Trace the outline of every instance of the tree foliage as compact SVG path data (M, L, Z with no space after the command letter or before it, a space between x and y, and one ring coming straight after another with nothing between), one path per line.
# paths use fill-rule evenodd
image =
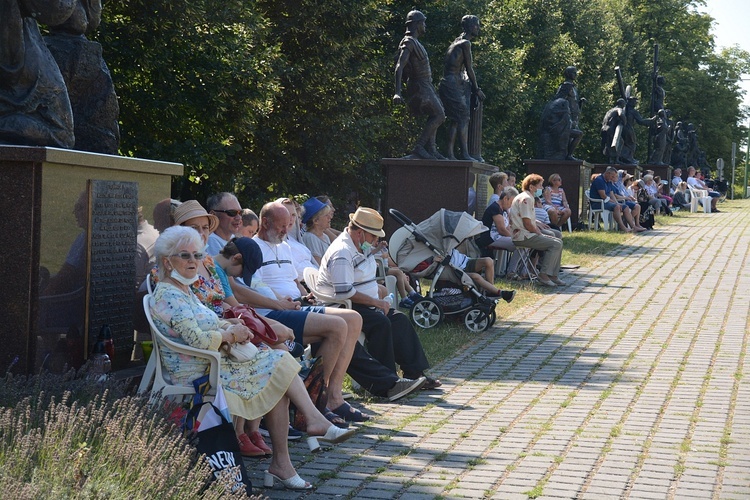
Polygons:
M262 202L283 195L328 193L338 203L352 199L374 204L381 189L379 158L405 155L423 123L392 103L394 55L404 31L404 19L415 4L401 0L247 0L152 0L127 0L106 3L103 23L97 35L113 75L121 105L122 154L183 162L189 175L175 182L175 196L205 198L211 191L234 190L244 204L258 209ZM602 117L619 95L613 67L620 66L626 81L638 91L640 113L648 117L654 43L661 47L660 70L667 80L667 105L678 119L694 123L710 160L726 155L730 143L744 139L747 110L742 111L738 77L750 69L750 54L735 47L715 54L710 17L696 10L702 0L471 0L464 2L433 0L417 7L427 15L428 30L422 40L430 56L435 84L441 77L445 49L461 31L460 18L467 13L479 15L483 33L472 42L477 77L485 94L483 156L490 163L522 172L522 159L535 155L539 117L546 102L554 95L566 65L579 67L578 90L586 99L580 124L585 133L576 155L594 162L602 161L599 134ZM640 130L640 156L645 157L645 130ZM438 133L439 145L445 143L445 127Z

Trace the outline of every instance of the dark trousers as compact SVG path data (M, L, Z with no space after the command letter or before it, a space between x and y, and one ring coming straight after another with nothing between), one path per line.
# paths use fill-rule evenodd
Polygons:
M363 345L357 342L347 372L350 377L366 390L376 396L383 397L387 396L388 390L393 387L399 378L394 371L386 367L370 355Z
M361 314L363 322L362 330L365 335L367 351L385 367L395 372L397 362L406 377L410 378L421 375L429 366L427 359L418 336L407 316L391 307L387 317L380 310L357 304L353 304L353 309Z

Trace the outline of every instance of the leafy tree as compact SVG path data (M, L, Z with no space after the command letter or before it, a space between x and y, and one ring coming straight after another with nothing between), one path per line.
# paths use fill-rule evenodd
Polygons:
M340 207L345 202L375 204L383 186L379 158L404 155L421 128L423 120L412 118L404 107L392 105L394 59L406 16L415 5L404 0L247 0L153 0L125 0L106 4L103 22L97 35L113 75L121 106L122 154L183 162L189 175L175 182L175 195L201 199L218 190L235 190L245 206L259 208L261 203L282 195L329 194ZM488 162L522 172L522 159L535 156L541 110L557 89L566 65L579 68L578 91L587 98L580 117L584 138L575 154L594 162L602 160L599 133L602 117L619 95L613 68L618 65L641 97L640 111L648 116L653 45L661 47L661 73L667 78L667 104L676 118L694 122L710 159L726 155L729 142L741 142L746 130L737 125L747 114L741 108L737 77L750 69L750 55L736 48L714 55L710 17L696 10L702 0L471 0L461 3L445 0L434 0L418 7L428 16L428 30L422 40L430 56L435 84L441 79L444 51L459 33L461 16L475 13L482 21L482 34L472 41L477 77L485 93L483 155ZM645 158L646 130L639 130L640 157ZM439 146L445 144L445 126L439 131Z
M185 163L187 175L176 187L186 197L226 188L242 168L241 153L248 136L252 136L262 118L271 112L281 82L274 69L280 58L279 47L268 42L268 22L254 10L252 1L230 0L219 2L208 0L125 0L107 3L103 13L103 21L97 35L103 46L120 101L121 154Z

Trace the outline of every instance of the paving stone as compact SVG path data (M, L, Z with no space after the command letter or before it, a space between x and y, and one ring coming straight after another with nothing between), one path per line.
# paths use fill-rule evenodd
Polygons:
M431 370L444 381L443 392L422 392L397 404L369 403L365 406L378 416L349 441L314 456L300 442L289 447L299 474L316 482L315 492L299 493L278 489L265 492L270 498L327 498L353 495L357 498L476 498L484 496L506 500L523 497L543 478L547 481L540 498L618 499L626 490L630 498L666 498L673 487L674 498L711 498L719 476L724 479L717 497L750 499L750 379L734 379L744 360L738 346L750 344L750 272L750 201L742 200L718 214L689 214L645 234L631 237L607 257L581 269L564 273L569 285L510 315L450 359ZM268 461L248 462L253 480L259 485ZM677 482L673 484L676 463L683 467ZM732 441L721 444L726 432Z

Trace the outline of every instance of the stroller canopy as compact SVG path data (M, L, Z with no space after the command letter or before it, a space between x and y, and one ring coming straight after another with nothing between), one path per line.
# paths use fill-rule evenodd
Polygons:
M405 226L394 232L389 244L391 257L402 270L410 271L421 262L437 254L444 257L448 254L466 239L480 234L488 229L479 221L466 212L455 212L444 209L440 210L427 219L415 226ZM435 252L426 245L416 240L415 234L420 234L431 244L436 248Z

